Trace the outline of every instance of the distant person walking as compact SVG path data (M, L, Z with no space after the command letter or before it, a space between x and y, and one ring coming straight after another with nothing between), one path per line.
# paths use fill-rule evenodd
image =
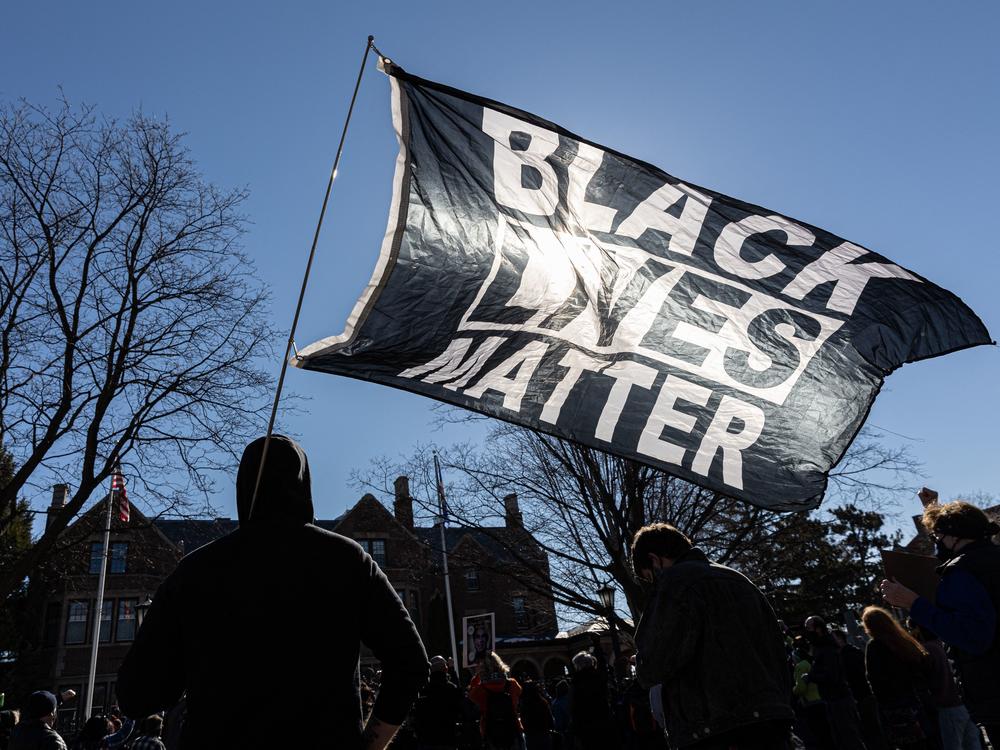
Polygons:
M937 557L944 563L937 569L941 579L933 602L894 581L883 581L881 585L884 598L893 606L910 610L910 617L915 623L932 631L949 645L960 676L966 705L972 717L983 729L994 748L1000 748L1000 612L1000 548L991 541L1000 531L1000 527L980 509L962 500L945 504L931 503L925 507L922 523L935 541Z
M683 533L668 524L659 523L640 528L632 543L632 559L636 578L654 584L636 631L638 677L647 689L662 682L662 701L669 738L676 748L777 750L788 746L794 713L791 708L792 684L783 635L775 615L763 594L742 573L711 562Z
M385 575L357 543L314 525L308 462L302 449L288 437L272 436L255 504L250 510L265 440L261 437L245 449L237 478L238 530L187 555L159 589L119 673L117 689L120 707L129 716L147 716L174 705L186 691L186 712L180 748L255 747L337 747L382 750L396 732L428 674L427 657L413 623ZM361 705L357 678L360 646L365 643L381 663L381 682L371 717L362 733ZM260 702L247 699L247 688L268 685L269 699L286 710L262 712ZM296 721L287 720L286 711L294 710Z

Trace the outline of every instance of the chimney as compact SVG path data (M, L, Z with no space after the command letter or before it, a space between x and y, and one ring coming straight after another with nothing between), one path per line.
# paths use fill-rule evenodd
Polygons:
M57 484L53 486L51 503L46 513L46 531L56 517L61 512L69 498L69 486L66 484Z
M505 524L508 528L523 527L523 519L520 511L516 493L512 493L505 496L503 500L505 512Z
M395 495L393 507L394 515L397 521L408 529L412 530L414 526L412 499L409 492L409 486L408 477L404 476L398 476L394 482L394 491Z

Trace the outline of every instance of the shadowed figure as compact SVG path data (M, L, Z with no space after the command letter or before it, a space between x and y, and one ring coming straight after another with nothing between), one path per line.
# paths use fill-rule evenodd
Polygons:
M304 451L288 437L272 436L252 517L250 507L264 443L263 437L247 446L237 476L238 530L187 555L159 589L120 671L117 690L121 709L130 716L145 716L173 706L186 692L187 708L180 747L382 747L374 736L363 741L358 676L359 645L366 644L381 662L382 678L369 729L377 723L390 727L401 723L428 673L427 657L413 624L385 575L357 543L314 525L309 469ZM282 711L262 710L266 705L254 696L267 695L267 705L285 707Z

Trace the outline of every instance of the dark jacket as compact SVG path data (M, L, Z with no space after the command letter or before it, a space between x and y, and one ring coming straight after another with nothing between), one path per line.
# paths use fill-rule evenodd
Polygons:
M60 735L55 731L39 720L25 720L15 726L11 733L10 750L66 750L67 746Z
M860 649L853 645L847 644L840 649L840 656L844 669L844 674L852 695L858 703L873 695L866 675L865 655Z
M992 724L1000 722L1000 642L1000 548L985 540L967 545L956 558L937 569L942 578L933 603L920 596L911 607L911 617L919 624L932 631L948 644L960 675L966 704L973 719L980 723Z
M790 699L792 687L782 635L775 614L762 593L742 574L723 566L710 563L702 552L695 547L661 573L636 631L638 677L646 688L662 682L664 711L671 740L682 748L725 732L763 722L793 721Z
M447 680L447 675L443 672L435 672L430 675L430 680L418 699L414 710L415 724L414 728L417 741L422 745L439 746L456 746L458 739L458 727L466 718L462 692L457 686Z
M571 677L570 704L571 729L581 747L601 749L613 746L613 725L608 690L608 679L606 673L593 667L588 667L574 672Z
M872 639L867 645L865 655L866 673L873 692L880 706L886 709L892 709L906 707L918 707L922 704L921 695L929 692L928 683L932 668L929 656L916 663L906 662L895 654L881 641Z
M236 531L189 554L160 587L119 673L117 691L120 708L130 716L145 716L174 705L186 690L186 717L182 732L181 748L252 747L360 747L362 720L358 681L359 649L363 641L381 662L382 682L372 714L389 724L401 724L428 672L427 656L408 614L383 573L357 543L312 525L313 514L308 462L295 442L277 435L271 440L255 508L250 509L264 439L253 442L244 453L237 479L237 497L240 525ZM258 692L266 688L269 708L262 707Z
M852 697L844 662L839 648L830 634L824 633L818 636L811 634L810 641L812 645L813 657L812 666L808 674L808 680L814 683L818 686L821 698L826 701L835 701L844 700Z

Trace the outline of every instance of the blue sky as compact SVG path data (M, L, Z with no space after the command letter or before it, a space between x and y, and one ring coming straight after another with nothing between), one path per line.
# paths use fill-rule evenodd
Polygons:
M367 34L374 34L379 48L411 72L530 110L592 140L658 165L671 174L817 225L877 251L959 295L1000 335L1000 250L997 239L1000 108L1000 7L996 3L862 2L663 2L651 3L533 2L482 3L178 2L155 5L114 1L94 3L42 2L9 4L0 33L0 96L52 103L61 85L68 99L96 104L105 115L126 116L136 108L166 116L181 131L207 178L223 186L249 186L247 251L273 290L275 322L287 331L317 215ZM998 493L998 349L982 347L902 368L889 378L868 421L901 436L925 465L926 477L913 477L949 497L975 491ZM340 331L374 264L387 217L396 144L391 129L387 82L371 61L366 71L296 341L300 346ZM357 498L349 475L378 455L405 455L416 442L476 439L483 429L433 431L432 401L383 387L293 369L287 387L310 398L302 414L287 421L311 455L318 515L334 517ZM235 514L231 478L222 478L216 503L223 514Z

